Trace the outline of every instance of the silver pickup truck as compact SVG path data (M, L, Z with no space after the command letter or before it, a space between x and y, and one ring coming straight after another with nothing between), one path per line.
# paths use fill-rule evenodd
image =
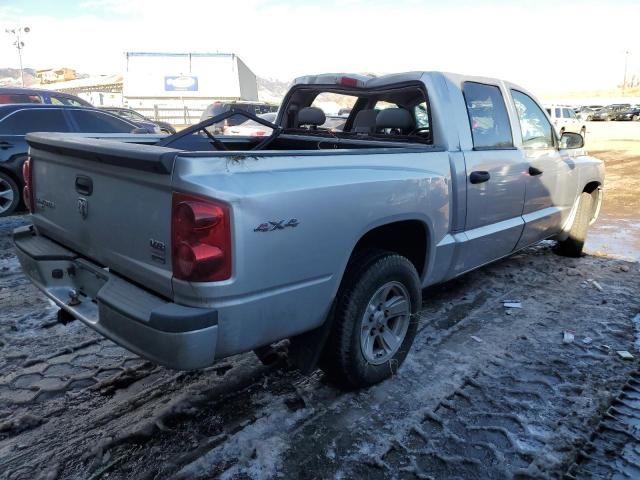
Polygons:
M15 244L25 274L63 310L128 349L158 363L180 369L199 369L230 355L253 350L263 357L269 345L288 337L291 360L306 371L319 365L333 382L347 388L365 387L389 377L403 362L415 337L422 288L450 279L545 239L556 238L558 252L579 257L589 225L596 219L601 204L604 169L602 162L585 154L582 136L570 132L558 137L541 105L525 89L501 80L437 72L416 72L374 77L338 73L298 78L284 99L274 124L242 112L269 131L254 136L220 136L215 133L234 110L168 137L134 135L108 139L69 134L29 133L30 159L25 166L25 201L31 209L33 225L14 231ZM340 129L326 127L326 114L338 107L351 110Z

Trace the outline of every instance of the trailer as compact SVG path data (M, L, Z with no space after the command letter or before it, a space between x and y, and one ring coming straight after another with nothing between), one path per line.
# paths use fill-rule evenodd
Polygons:
M125 52L126 60L123 90L123 102L128 106L135 109L152 118L167 121L173 124L189 125L198 122L203 111L209 104L219 100L231 100L258 101L257 77L238 56L232 53L173 53L151 52Z

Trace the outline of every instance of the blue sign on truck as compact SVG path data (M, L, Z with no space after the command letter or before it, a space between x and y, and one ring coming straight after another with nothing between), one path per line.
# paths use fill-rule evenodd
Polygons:
M198 91L198 77L189 75L181 75L177 76L164 76L164 87L165 91Z

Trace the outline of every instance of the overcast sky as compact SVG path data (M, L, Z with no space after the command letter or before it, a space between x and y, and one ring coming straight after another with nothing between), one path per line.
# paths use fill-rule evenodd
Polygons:
M494 1L449 0L437 1L399 0L342 0L338 1L250 0L223 1L207 0L0 0L0 67L18 67L17 52L3 28L28 25L32 31L25 36L24 63L26 67L43 68L66 66L88 73L119 73L124 69L124 51L230 52L238 54L257 75L286 80L303 74L342 71L381 73L414 70L442 70L504 78L538 91L564 91L614 87L622 83L625 51L629 50L628 82L633 74L640 75L640 0L564 1L528 0Z

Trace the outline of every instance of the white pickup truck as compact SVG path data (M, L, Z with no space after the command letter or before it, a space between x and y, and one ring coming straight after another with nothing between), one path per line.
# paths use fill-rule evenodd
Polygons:
M367 386L389 377L403 362L415 337L423 287L450 279L545 239L556 238L559 252L579 256L589 224L595 220L601 203L604 169L601 162L585 154L581 135L566 133L559 139L541 105L524 89L502 80L436 72L416 72L374 77L338 73L298 78L284 99L274 124L244 113L272 131L261 137L212 135L234 110L168 137L123 136L113 140L75 134L29 133L30 159L24 166L25 200L31 207L33 225L14 232L15 244L24 271L40 289L66 312L123 346L158 363L181 369L198 369L230 355L253 350L258 352L274 342L290 338L290 358L306 371L319 365L335 383L348 388ZM322 104L351 108L341 132L326 128Z

